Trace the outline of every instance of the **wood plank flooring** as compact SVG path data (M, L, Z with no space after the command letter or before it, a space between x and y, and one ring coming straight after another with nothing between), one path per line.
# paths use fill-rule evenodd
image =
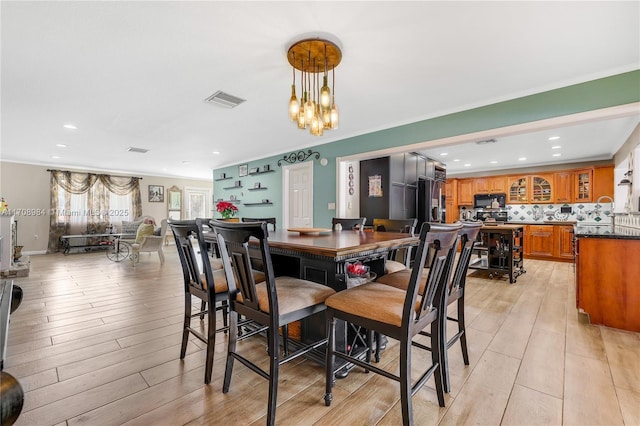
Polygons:
M136 269L129 262L113 263L102 252L32 256L30 277L13 280L24 289L23 305L11 316L6 371L18 378L25 392L25 406L16 425L257 425L266 423L267 382L237 362L228 394L221 393L226 340L224 334L218 334L212 382L204 386L204 345L196 339L191 340L185 360L179 360L183 306L182 275L174 245L166 247L166 262L162 267L156 256L143 254ZM452 390L443 409L438 406L432 381L414 396L414 420L418 425L540 425L640 425L640 334L586 324L575 308L574 274L572 264L525 260L526 273L513 286L505 279L487 279L473 271L468 278L466 313L471 366L464 366L458 344L450 349ZM356 370L337 382L331 407L324 406L324 368L303 358L281 368L277 420L281 425L401 425L398 384L386 378ZM244 351L267 366L264 339L255 337L239 343ZM398 352L396 342L390 341L380 364L397 372ZM430 356L415 349L413 366L418 366Z

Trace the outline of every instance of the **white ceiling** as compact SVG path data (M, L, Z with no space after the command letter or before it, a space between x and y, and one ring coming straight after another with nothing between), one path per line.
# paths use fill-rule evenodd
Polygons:
M363 2L178 2L47 2L1 1L1 159L58 167L211 179L211 169L296 150L386 128L640 68L640 10L638 1L502 2ZM289 42L299 35L315 31L332 34L342 43L343 60L336 70L335 97L341 113L340 128L317 138L297 129L286 117L292 74L285 55ZM576 161L574 157L609 158L624 141L619 139L639 120L635 117L607 122L605 128L561 129L562 162ZM502 165L519 156L534 157L522 140L506 144L500 138L488 155L450 147L447 168L454 168L453 157L489 171L493 157ZM219 89L248 101L232 110L202 101ZM547 156L547 131L534 135L536 151ZM129 146L150 149L146 155L126 152ZM70 122L77 130L62 128Z

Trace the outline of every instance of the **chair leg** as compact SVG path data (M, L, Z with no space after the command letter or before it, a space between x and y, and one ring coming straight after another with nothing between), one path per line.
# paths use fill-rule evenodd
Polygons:
M216 312L213 308L207 315L208 319L207 342L206 358L205 371L205 384L210 384L212 372L215 350L216 322Z
M332 401L332 389L335 379L333 370L334 370L335 357L334 353L335 349L335 327L336 321L334 316L327 311L327 332L328 340L326 354L326 363L325 367L326 379L326 392L324 398L326 406L330 406Z
M460 342L464 363L465 365L469 365L469 360L467 343L466 336L466 329L464 311L464 295L459 298L457 302L458 320L458 329L461 333L460 338Z
M288 337L288 324L281 326L282 330L282 336L283 346L284 356L288 356L289 352Z
M223 317L223 325L224 327L228 327L228 315L229 311L228 306L228 302L225 300L224 299L221 303L222 307ZM225 329L224 334L227 334L227 332Z
M162 249L161 247L158 251L158 255L160 260L161 265L163 265L165 261L165 257Z
M273 327L268 334L268 340L270 363L269 386L269 391L267 419L267 425L275 425L275 418L277 403L277 393L278 389L280 352L279 343L279 339L280 337L278 327Z
M411 339L404 337L400 344L400 378L401 400L402 415L403 425L413 425L412 410L412 396L411 373Z
M180 355L180 359L184 359L186 352L190 332L189 332L191 317L191 293L185 293L185 308L184 312L183 333L181 349Z
M229 324L230 322L228 341L226 363L224 380L223 385L223 393L227 393L229 390L233 367L234 361L234 357L231 355L234 354L236 350L237 336L237 330L238 314L234 311L230 311L229 316Z
M444 332L446 325L446 311L441 314L443 318L438 318L435 322L431 324L431 341L430 339L431 349L432 363L437 366L433 374L438 401L440 407L445 407L445 401L444 397L445 389L444 382L445 370L447 367L446 332Z
M205 319L204 318L206 307L206 301L202 300L201 304L200 315L199 314L200 320L201 320Z

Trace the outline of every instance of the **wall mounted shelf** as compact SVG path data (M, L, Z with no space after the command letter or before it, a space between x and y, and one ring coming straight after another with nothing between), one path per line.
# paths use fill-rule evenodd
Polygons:
M262 171L252 172L248 174L250 175L257 175L267 173L275 172L275 170L267 170L266 171Z
M259 187L257 188L249 188L248 191L253 191L266 190L269 188L265 187Z
M222 189L228 190L233 189L242 188L242 185L234 185L236 186L226 187Z
M267 205L271 205L274 203L270 202L266 203L260 202L258 203L245 203L242 205L247 206L252 206Z
M233 177L229 176L230 177L218 178L214 179L214 181L221 181L233 179Z

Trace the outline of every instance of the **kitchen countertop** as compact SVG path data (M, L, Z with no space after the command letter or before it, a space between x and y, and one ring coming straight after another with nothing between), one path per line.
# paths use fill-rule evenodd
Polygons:
M580 224L574 227L574 235L578 238L598 238L621 239L640 239L640 229L622 226L618 225L614 226L610 224L604 225L587 224L587 225Z

